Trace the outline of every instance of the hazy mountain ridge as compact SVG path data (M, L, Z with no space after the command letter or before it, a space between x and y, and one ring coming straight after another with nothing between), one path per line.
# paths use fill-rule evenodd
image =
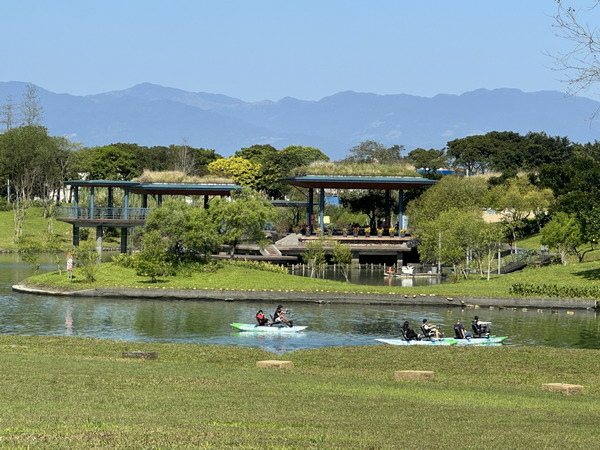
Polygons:
M567 137L576 142L596 141L600 128L588 120L600 107L600 103L583 97L568 97L557 91L523 92L517 89L474 90L460 95L440 94L430 98L402 94L384 95L343 91L314 102L287 97L277 101L246 102L226 95L187 91L145 83L124 90L84 96L54 93L38 87L39 98L44 108L43 122L52 135L64 136L88 146L105 145L115 142L133 142L147 146L178 144L186 137L192 146L210 148L227 157L239 148L259 143L269 143L279 148L294 144L318 147L333 159L340 159L346 155L349 148L367 139L377 140L385 145L401 144L409 151L415 148L443 148L449 140L486 132L511 130L522 134L532 131ZM26 82L0 82L0 105L5 104L10 95L13 104L19 104Z

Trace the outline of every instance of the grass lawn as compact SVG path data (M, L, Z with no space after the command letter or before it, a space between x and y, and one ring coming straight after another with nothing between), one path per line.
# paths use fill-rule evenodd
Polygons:
M305 350L277 356L258 349L184 344L146 344L70 338L0 336L2 368L0 414L0 446L10 448L411 448L423 446L423 441L438 448L596 448L600 447L600 359L597 351L517 347L471 348L403 348L383 345ZM394 370L435 370L435 380L424 382L395 382ZM541 383L560 382L585 385L585 393L571 396L541 390ZM263 359L291 360L295 366L292 370L258 369L255 362ZM122 359L122 351L157 351L158 360Z
M165 277L157 283L149 283L148 278L137 276L134 270L117 266L112 263L105 263L97 266L97 281L93 283L84 283L82 274L76 268L75 273L75 281L69 281L65 273L61 276L56 272L37 275L24 280L27 285L68 290L76 290L97 287L127 287L157 289L204 289L243 290L313 292L357 292L410 294L461 295L476 297L510 297L509 288L515 282L540 284L549 283L568 286L600 286L600 261L566 266L550 266L539 268L528 268L522 272L493 277L490 281L478 279L432 286L410 287L367 286L327 280L308 278L284 274L265 272L243 267L226 265L214 273L195 273L190 276Z
M24 234L35 237L41 240L44 240L44 235L47 231L47 221L42 214L42 208L38 207L33 207L28 209L24 226ZM17 250L17 246L13 243L14 225L14 214L12 210L9 211L0 211L0 251L5 252L12 252ZM60 235L66 249L72 245L72 225L62 222L54 221L53 226L54 232ZM119 238L110 237L104 240L103 245L107 247L115 246L119 245ZM90 232L93 233L95 229L89 228Z

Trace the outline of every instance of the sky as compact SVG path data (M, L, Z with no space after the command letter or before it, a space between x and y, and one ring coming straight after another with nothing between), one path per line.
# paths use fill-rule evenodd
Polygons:
M566 50L568 43L557 37L552 20L557 8L555 0L175 0L166 1L147 0L0 0L0 40L3 44L0 80L29 82L53 92L85 95L125 89L144 82L196 92L223 94L246 101L277 100L288 96L313 101L346 90L382 94L406 94L429 97L439 94L459 94L481 88L516 88L528 92L544 90L566 91L565 73L553 70L553 60L547 55Z

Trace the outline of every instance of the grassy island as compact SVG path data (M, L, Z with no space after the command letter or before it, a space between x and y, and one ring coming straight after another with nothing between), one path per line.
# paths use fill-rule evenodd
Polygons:
M186 344L146 344L74 338L0 336L3 365L0 446L10 448L411 448L421 446L424 439L439 448L597 448L600 444L600 361L597 351L517 347L471 348L401 348L382 345L305 350L278 356L257 349ZM433 381L396 382L393 375L395 370L431 370L436 373ZM554 382L584 385L584 393L570 396L541 390L541 384ZM258 369L255 362L267 359L290 360L295 366L292 370ZM157 360L124 359L122 353L130 351L157 351Z
M594 289L600 289L600 261L564 266L551 266L533 269L526 269L521 272L494 277L490 280L474 279L432 286L414 287L368 286L318 279L314 279L225 264L214 272L200 272L190 273L186 276L161 277L157 283L151 283L148 278L136 275L135 270L121 267L111 263L98 264L95 283L86 283L76 268L74 281L69 280L64 272L60 275L56 272L41 274L26 279L23 283L28 286L69 291L103 287L108 288L183 289L243 290L270 291L352 293L415 295L465 296L474 297L524 297L511 293L511 287L516 284L529 285L550 285L568 288L582 288L594 293ZM581 298L595 298L583 294Z

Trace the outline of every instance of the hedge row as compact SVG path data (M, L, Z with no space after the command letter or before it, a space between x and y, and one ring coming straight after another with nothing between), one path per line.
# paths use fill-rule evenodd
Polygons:
M514 295L531 296L560 297L558 298L600 298L600 287L594 286L565 286L549 284L516 283L511 285L509 292Z

